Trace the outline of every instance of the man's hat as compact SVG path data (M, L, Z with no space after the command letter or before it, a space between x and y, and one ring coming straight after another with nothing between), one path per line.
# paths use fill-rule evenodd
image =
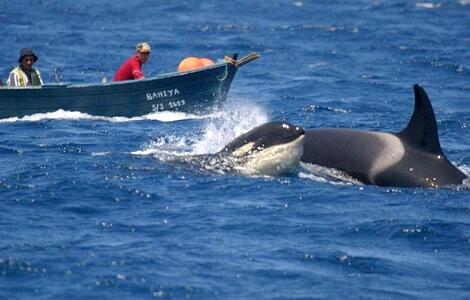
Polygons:
M38 59L38 57L36 56L31 48L22 48L20 51L20 57L18 61L20 64L21 62L23 57L28 56L33 56L35 63Z
M145 42L143 42L136 45L136 51L139 52L151 52L151 48L149 44Z

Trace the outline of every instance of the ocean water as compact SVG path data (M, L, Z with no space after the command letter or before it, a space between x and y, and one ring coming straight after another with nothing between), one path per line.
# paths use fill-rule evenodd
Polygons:
M415 1L212 1L62 1L56 0L0 1L0 78L5 80L18 58L19 48L32 46L40 58L35 66L41 70L45 82L99 82L102 77L110 78L139 41L149 41L154 51L143 70L148 77L175 70L180 60L188 56L203 56L216 60L231 52L245 55L256 50L263 57L239 69L224 108L204 116L163 112L132 118L111 118L64 111L0 120L0 299L470 299L470 193L465 186L443 189L377 187L362 185L345 177L302 165L290 175L275 177L247 177L231 172L218 172L166 161L163 154L202 154L215 152L236 136L268 120L285 120L307 128L336 127L395 132L405 128L413 108L413 83L420 83L430 95L438 123L441 144L448 159L470 175L470 0Z

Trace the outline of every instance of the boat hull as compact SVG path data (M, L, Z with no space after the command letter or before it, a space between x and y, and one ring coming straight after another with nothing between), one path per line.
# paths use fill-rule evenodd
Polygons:
M121 116L128 117L141 116L157 111L180 111L198 114L205 113L218 107L226 98L232 81L237 71L237 67L225 61L221 61L212 66L199 70L182 73L174 73L147 79L97 84L68 84L46 85L39 87L16 88L4 87L0 88L0 118L21 117L32 114L53 112L61 109L67 111L76 111L98 116Z

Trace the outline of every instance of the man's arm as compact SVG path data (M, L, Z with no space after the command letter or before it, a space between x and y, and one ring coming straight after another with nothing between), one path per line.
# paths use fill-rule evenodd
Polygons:
M141 67L139 67L134 69L133 68L132 73L134 77L134 79L143 79L144 77L144 75L140 68Z
M131 69L132 67L131 71L134 78L135 79L143 79L144 77L144 75L141 69L141 65L137 62L135 60L132 64Z

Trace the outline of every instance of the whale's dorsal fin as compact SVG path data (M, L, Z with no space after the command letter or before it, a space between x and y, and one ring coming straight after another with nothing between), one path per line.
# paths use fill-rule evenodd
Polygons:
M442 150L440 144L438 135L436 119L429 99L424 89L417 84L413 85L415 98L414 112L406 128L397 135L409 144L425 150L434 154L442 154Z

